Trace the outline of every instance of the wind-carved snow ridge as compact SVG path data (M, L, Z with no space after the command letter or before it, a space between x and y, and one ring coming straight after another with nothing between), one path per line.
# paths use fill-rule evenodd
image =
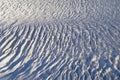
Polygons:
M35 0L37 1L29 0L1 0L0 3L0 80L120 80L120 23L119 16L120 9L119 5L120 1L116 0L112 1L108 0L61 0L63 1L57 0Z

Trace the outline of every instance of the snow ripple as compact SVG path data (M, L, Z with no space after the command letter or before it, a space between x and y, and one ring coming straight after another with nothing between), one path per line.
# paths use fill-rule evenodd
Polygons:
M5 80L59 80L108 80L106 79L113 80L119 80L120 78L120 32L119 25L110 23L107 24L107 23L103 25L95 22L90 22L86 23L82 22L77 23L57 22L59 23L38 24L30 25L32 24L23 24L2 30L0 37L0 79Z
M119 20L120 14L120 9L119 0L39 0L33 1L35 0L0 0L0 80L120 80L120 18Z

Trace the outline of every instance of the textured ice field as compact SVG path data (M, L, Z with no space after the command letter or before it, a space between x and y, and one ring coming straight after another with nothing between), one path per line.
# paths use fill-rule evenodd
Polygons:
M0 0L0 80L120 80L120 0Z

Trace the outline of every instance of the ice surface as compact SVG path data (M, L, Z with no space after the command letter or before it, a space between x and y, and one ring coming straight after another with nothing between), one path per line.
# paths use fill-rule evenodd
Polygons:
M1 0L0 3L0 80L120 80L120 13L120 0Z

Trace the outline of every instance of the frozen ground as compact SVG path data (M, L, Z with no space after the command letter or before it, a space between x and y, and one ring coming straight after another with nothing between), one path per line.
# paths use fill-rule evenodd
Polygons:
M120 80L120 4L120 0L60 0L19 0L0 0L0 80Z

